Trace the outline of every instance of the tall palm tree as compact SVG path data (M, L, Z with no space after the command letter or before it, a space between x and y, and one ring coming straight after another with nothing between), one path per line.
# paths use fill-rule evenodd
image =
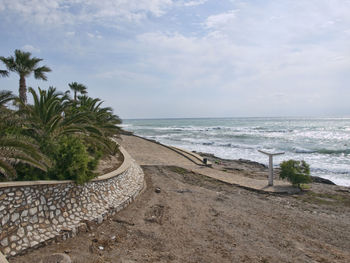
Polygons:
M27 96L26 94L27 90L26 83L26 78L32 73L34 73L34 77L37 79L47 80L45 73L52 72L50 68L46 66L39 67L38 64L42 59L34 57L31 58L31 52L24 52L20 50L15 50L15 56L5 57L1 56L0 59L6 66L9 71L15 72L20 76L19 85L19 96L20 100L26 104L27 100ZM4 74L6 75L6 73L1 73Z
M78 92L83 95L86 94L87 94L87 87L85 85L75 82L73 82L68 84L70 88L74 93L74 101L78 100L77 99L77 94Z

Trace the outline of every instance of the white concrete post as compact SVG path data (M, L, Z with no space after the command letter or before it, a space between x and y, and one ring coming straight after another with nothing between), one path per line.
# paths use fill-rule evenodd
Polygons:
M273 186L273 178L274 180L273 175L273 156L277 155L281 155L285 153L284 152L276 153L268 153L264 151L258 150L260 152L264 154L269 156L269 171L268 186Z

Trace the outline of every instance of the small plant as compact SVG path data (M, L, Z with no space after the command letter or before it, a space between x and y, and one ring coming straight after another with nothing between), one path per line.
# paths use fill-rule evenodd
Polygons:
M72 136L65 136L60 139L54 158L56 162L52 169L49 170L49 177L53 179L64 180L74 180L77 184L82 184L90 180L96 176L93 172L94 168L96 168L98 161L90 157L83 143L79 138Z
M309 183L313 181L312 180L310 176L310 168L309 166L304 160L300 161L294 160L292 159L287 161L283 161L280 165L281 170L280 172L280 176L282 179L286 179L291 182L294 186L298 186L301 190L301 184Z

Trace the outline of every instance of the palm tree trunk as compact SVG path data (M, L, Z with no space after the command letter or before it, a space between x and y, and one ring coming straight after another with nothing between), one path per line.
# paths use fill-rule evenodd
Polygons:
M24 76L20 76L19 85L19 96L20 100L24 102L26 105L27 101L27 97L26 92L27 92L26 85L26 81Z
M77 92L75 90L74 92L74 101L76 101L76 96Z

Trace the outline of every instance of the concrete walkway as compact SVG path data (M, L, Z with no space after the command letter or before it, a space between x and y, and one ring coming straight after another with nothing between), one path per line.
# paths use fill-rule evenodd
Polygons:
M186 151L182 152L177 149L171 149L172 147L165 146L139 137L126 135L122 135L122 139L121 144L138 163L140 165L155 165L178 166L203 175L234 185L259 192L272 193L294 193L300 191L293 187L288 183L280 180L274 180L274 186L267 186L267 180L261 180L245 177L238 174L228 173L201 165L197 158L193 156L193 157Z

